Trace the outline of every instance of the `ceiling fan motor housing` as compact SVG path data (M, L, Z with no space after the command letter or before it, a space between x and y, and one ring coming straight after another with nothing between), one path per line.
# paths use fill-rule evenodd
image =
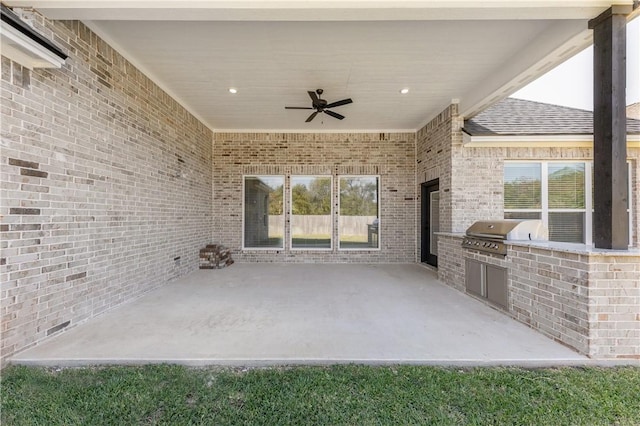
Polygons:
M331 108L349 104L353 102L351 98L344 99L336 102L329 103L325 100L320 98L323 92L323 89L316 89L315 92L311 91L307 92L312 101L312 107L291 107L285 106L285 109L306 109L311 110L315 109L316 111L309 116L305 122L309 122L313 120L318 113L324 113L340 120L346 118L342 115L324 108Z

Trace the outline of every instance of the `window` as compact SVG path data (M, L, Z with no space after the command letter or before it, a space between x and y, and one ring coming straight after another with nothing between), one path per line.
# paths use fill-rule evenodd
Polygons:
M243 221L243 249L331 250L335 248L334 239L337 235L337 245L338 249L379 250L379 176L340 176L338 182L339 192L335 193L333 176L294 175L290 177L280 176L247 176L243 177L244 202ZM337 234L334 216L334 204L337 211ZM285 234L288 240L285 245Z
M585 163L548 163L547 168L548 216L549 238L553 241L573 242L582 243L586 242L585 234L586 218L585 191Z
M379 176L347 176L339 178L339 224L338 229L340 249L379 249Z
M582 243L586 242L585 163L545 163L506 163L504 170L504 200L505 218L516 219L541 219L549 229L549 239L553 241Z
M506 162L504 168L504 217L508 219L542 219L549 230L549 240L554 241L592 244L593 195L592 190L592 164L588 162Z
M291 191L291 201L292 205L290 230L291 234L291 249L332 249L332 218L331 214L332 186L332 177L292 176L290 181Z
M244 217L243 236L244 248L279 249L284 249L284 219L283 210L284 176L244 176Z

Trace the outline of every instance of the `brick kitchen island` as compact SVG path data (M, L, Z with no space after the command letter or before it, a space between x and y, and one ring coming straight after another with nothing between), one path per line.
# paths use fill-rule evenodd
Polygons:
M507 269L509 293L507 315L574 349L593 358L617 358L640 359L640 250L634 249L627 251L598 250L585 245L553 242L533 242L507 241L507 255L503 257L463 249L462 244L463 233L439 233L438 237L439 263L439 280L465 293L465 264L468 259Z

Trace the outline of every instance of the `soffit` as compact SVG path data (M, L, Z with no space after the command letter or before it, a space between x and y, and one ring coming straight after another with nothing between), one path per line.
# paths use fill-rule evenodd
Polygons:
M483 1L461 0L439 1L235 1L75 1L35 0L28 3L51 19L81 19L102 37L211 128L217 131L416 131L454 100L458 100L462 114L470 116L510 94L584 48L592 41L586 22L606 9L610 2L593 0L535 1ZM285 110L283 106L309 106L310 101L306 91L323 88L328 102L350 97L355 103L333 109L347 117L341 121L321 114L311 123L304 122L310 111ZM26 6L27 2L6 1L9 6ZM405 96L398 92L404 86L411 90ZM238 93L233 95L228 92L228 87L237 87Z

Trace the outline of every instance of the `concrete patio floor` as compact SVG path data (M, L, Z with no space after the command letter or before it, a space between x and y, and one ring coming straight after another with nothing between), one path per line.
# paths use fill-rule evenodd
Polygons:
M433 272L419 265L287 264L237 264L222 270L200 270L151 292L14 356L10 361L15 364L70 366L97 364L179 363L189 365L265 365L339 363L416 363L440 365L519 365L524 366L585 365L591 360L513 320L504 314L440 283Z

